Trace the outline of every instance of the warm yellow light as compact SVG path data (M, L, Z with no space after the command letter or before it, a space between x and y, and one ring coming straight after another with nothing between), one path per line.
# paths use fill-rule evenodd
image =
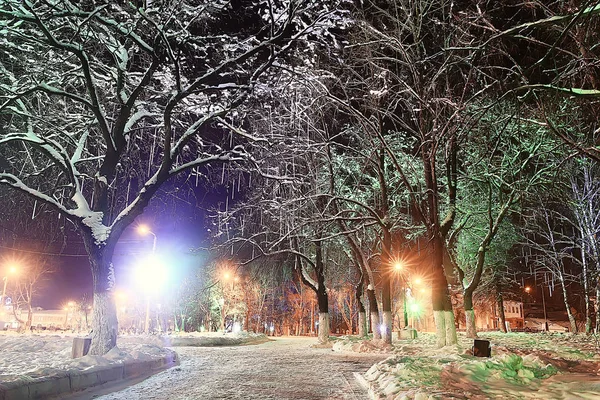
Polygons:
M234 279L235 282L239 282L239 277L236 276Z
M397 271L401 271L403 268L403 263L402 263L399 261L394 264L394 269Z
M9 268L9 273L13 274L17 272L17 267L13 265L12 264Z
M115 296L118 300L123 301L127 299L127 295L124 291L120 290L116 290L115 292Z
M137 280L142 289L146 291L147 294L154 293L160 291L168 278L168 272L165 266L158 257L153 256L144 260L144 262L139 265L137 269Z
M416 278L414 281L414 282L416 285L420 285L422 282L423 281L419 278Z
M139 234L145 235L149 233L150 233L150 229L147 225L143 224L141 224L137 226L137 230Z
M421 288L420 291L421 293L425 293L427 291L423 288Z
M66 304L70 307L72 307L76 304L72 301L70 301Z
M223 277L225 280L229 280L230 276L229 272L224 272Z
M525 287L525 292L529 293L531 290L532 289L528 286Z

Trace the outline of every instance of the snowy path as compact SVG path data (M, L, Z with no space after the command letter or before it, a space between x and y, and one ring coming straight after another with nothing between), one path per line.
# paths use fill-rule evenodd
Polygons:
M334 352L330 349L320 349L308 347L316 342L315 338L286 337L258 345L227 347L178 347L174 349L180 354L181 365L153 376L141 382L114 393L94 398L103 400L190 399L275 399L282 400L287 399L300 400L335 399L360 400L369 398L355 382L353 372L364 372L375 363L386 358L384 354L367 354ZM91 399L93 394L86 394L75 399Z

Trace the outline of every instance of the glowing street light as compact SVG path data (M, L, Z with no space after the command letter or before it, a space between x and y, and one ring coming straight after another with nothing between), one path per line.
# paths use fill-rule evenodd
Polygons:
M545 331L548 331L549 329L547 315L545 301L544 289L543 285L540 285L542 295L542 299L544 316L544 321L545 321L544 325ZM531 290L532 290L531 287L527 286L524 289L526 293L530 294Z
M0 299L0 304L4 306L6 296L6 292L8 279L9 274L15 274L18 270L17 266L13 265L10 265L7 269L7 273L3 278L4 282L2 296Z
M157 236L152 232L148 226L144 224L141 224L137 226L137 230L139 234L143 235L147 235L149 234L153 236L153 241L152 252L154 253L156 250Z
M397 260L393 265L394 270L401 275L400 280L401 286L401 290L403 301L403 312L404 326L408 328L408 317L406 297L406 289L407 291L405 279L402 275L405 268L405 263L401 260Z
M144 264L140 265L137 269L137 281L146 294L146 309L144 329L144 333L149 333L150 309L150 295L160 291L162 283L168 279L168 273L166 268L158 258L153 255L149 258L148 258Z

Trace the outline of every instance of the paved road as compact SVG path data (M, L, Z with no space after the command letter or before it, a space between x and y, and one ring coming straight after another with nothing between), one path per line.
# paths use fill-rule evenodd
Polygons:
M366 354L334 352L330 349L311 349L310 345L316 342L315 338L303 338L287 337L256 345L229 347L178 347L174 349L180 354L181 365L162 372L143 381L109 394L95 393L86 393L74 398L79 399L117 400L168 399L247 399L307 400L328 399L361 400L369 398L352 376L354 372L365 372L370 366L387 357L380 354Z

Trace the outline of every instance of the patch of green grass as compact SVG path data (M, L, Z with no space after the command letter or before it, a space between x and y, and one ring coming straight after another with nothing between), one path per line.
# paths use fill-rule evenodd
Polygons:
M466 368L471 371L473 380L483 382L487 381L492 375L500 378L506 381L516 384L525 384L529 382L533 379L545 379L557 373L557 369L551 365L545 366L536 364L530 365L524 365L523 358L515 354L511 354L502 359L490 360L475 363Z

